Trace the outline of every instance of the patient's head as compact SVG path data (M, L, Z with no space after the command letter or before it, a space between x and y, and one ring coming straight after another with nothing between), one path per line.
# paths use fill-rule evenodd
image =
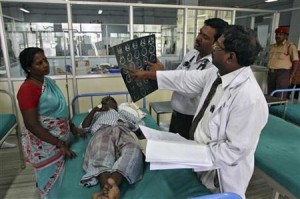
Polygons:
M104 109L107 108L111 108L116 110L117 112L118 110L118 105L116 101L113 97L109 96L105 96L107 97L102 98L101 102L102 106Z

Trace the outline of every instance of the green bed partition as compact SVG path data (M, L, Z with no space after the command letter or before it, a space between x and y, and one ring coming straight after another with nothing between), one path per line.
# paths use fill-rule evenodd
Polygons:
M258 168L291 193L298 198L300 198L300 127L299 127L280 118L272 115L270 115L267 123L261 134L257 149L255 155L255 164L257 168Z

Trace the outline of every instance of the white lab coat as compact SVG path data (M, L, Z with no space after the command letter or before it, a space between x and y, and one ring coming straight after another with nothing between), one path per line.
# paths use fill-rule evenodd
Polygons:
M182 114L190 115L194 115L196 110L195 110L194 106L196 106L199 104L200 94L195 97L189 97L188 95L177 92L173 92L171 100L171 103L172 109ZM199 55L199 51L198 51L194 49L188 53L187 53L182 62L177 68L177 70L197 70L197 68L202 61L200 60L206 59L210 60L209 61L206 66L206 69L213 67L215 67L212 63L212 55L210 54L204 57L197 61L197 56ZM194 57L192 61L188 64L190 64L190 68L188 69L182 65L185 63L185 62L191 60L192 57Z
M245 68L240 72L225 89L223 95L212 114L208 124L209 128L210 142L206 144L209 149L208 155L211 159L214 167L220 168L220 178L222 187L224 192L234 192L245 198L245 193L254 169L254 154L259 138L261 131L267 122L268 114L268 107L264 96L249 66ZM213 68L201 71L157 71L157 80L159 89L163 89L176 90L180 92L185 92L189 94L196 94L204 88L196 113L198 113L217 75L217 68ZM214 174L206 175L206 172L204 172L201 179L203 184L212 189ZM203 144L201 139L196 141Z

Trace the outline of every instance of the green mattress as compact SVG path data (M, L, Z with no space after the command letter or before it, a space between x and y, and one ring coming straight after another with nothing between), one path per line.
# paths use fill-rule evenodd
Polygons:
M144 175L142 180L133 185L128 185L125 181L121 187L122 199L154 199L152 198L161 199L180 199L195 196L210 194L210 191L201 184L194 172L190 169L176 169L172 170L150 171L149 168L149 163L145 163ZM85 150L91 136L90 134L86 140L79 139L77 140L72 137L72 141L73 143L71 149L78 154L77 158L66 162L62 186L58 194L58 198L65 199L86 199L91 198L92 194L100 190L99 185L93 187L87 188L80 186L79 181L84 173L82 166ZM147 126L155 129L159 129L155 121L145 109L141 109L147 114L143 120ZM72 121L78 126L87 114L87 113L84 113L73 116Z
M298 125L299 127L300 125L300 103L296 103L298 104L288 104L285 118L286 120ZM270 113L277 116L282 117L283 115L284 110L284 106L282 105L279 105L275 106L271 106L270 109Z
M16 119L15 115L11 114L0 114L0 141L8 132L16 123Z
M255 155L255 165L265 173L277 182L288 190L298 198L300 198L300 129L299 127L280 118L272 115L270 115L267 124L263 130L261 135Z

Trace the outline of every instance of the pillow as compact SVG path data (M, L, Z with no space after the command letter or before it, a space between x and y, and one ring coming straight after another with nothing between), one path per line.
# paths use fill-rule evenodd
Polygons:
M145 117L145 113L140 110L138 106L139 105L134 104L136 103L130 102L132 103L124 102L126 103L121 103L118 108L120 110L124 110L128 112L141 119Z

